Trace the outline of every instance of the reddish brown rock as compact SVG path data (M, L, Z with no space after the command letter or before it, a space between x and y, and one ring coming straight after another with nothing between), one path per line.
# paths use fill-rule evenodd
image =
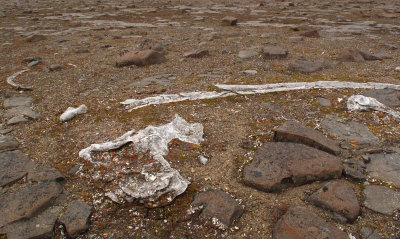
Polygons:
M124 54L117 59L116 66L119 67L129 66L131 65L144 66L153 64L157 64L162 62L165 60L164 55L162 52L151 50L142 50L144 51L134 52L128 52Z
M326 222L317 215L312 212L308 209L303 207L297 206L292 206L288 211L277 223L274 228L273 233L273 238L276 239L323 239L348 239L348 236L333 225Z
M244 184L266 192L281 190L291 186L297 186L312 182L319 180L326 180L340 177L342 173L343 167L340 159L330 154L302 144L281 142L270 142L262 145L256 152L253 162L244 168Z
M238 19L234 17L230 16L227 16L223 18L222 21L222 25L227 26L233 26L237 25L237 23Z
M68 207L65 213L61 216L60 221L61 223L65 225L67 232L70 237L75 237L84 232L89 228L89 220L91 216L93 211L93 207L89 205L84 202L77 201L73 201Z
M149 50L153 50L158 52L165 53L166 50L165 49L164 45L162 43L152 39L145 39L140 45L138 49L138 51Z
M358 201L354 191L350 185L344 181L337 181L333 182L329 182L320 189L310 196L307 200L314 205L325 209L329 210L335 214L336 213L346 218L349 222L353 222L356 219L360 212L359 202Z
M345 49L339 54L338 59L342 61L347 61L360 62L364 62L365 60L363 56L362 56L358 50L354 49Z
M340 150L336 142L327 138L320 132L311 128L304 126L298 122L292 121L287 121L275 130L274 140L277 141L292 142L305 144L307 145L336 155L339 154Z
M217 219L226 226L230 225L237 219L242 215L243 211L242 207L228 194L222 191L218 190L209 190L211 191L202 192L197 195L191 205L194 207L202 206L203 208L200 215L201 217L210 218L215 218Z
M36 34L34 35L29 36L24 40L27 42L38 42L46 39L47 38L43 35L40 35Z
M262 55L264 59L282 59L287 57L288 55L288 51L278 46L269 46L262 49Z
M299 35L306 37L315 38L319 38L320 36L319 32L316 30L309 30L304 32L303 32Z

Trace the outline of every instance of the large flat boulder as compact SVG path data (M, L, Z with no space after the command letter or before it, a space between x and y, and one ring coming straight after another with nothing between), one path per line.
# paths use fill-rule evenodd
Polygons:
M367 187L363 191L366 199L365 200L364 205L368 208L376 212L387 215L392 215L393 211L400 209L400 192L392 190L387 187L383 186L372 185Z
M220 222L226 226L230 225L237 219L242 215L243 211L242 207L228 194L222 191L218 190L209 190L211 191L202 192L197 195L191 205L194 207L198 207L202 206L203 208L201 212L200 217L209 218L216 218Z
M367 91L363 93L361 93L365 96L374 98L384 105L391 107L396 107L400 106L400 92L399 90L389 89L377 89L375 90Z
M17 150L15 151L11 151L0 153L0 187L4 187L17 181L27 175L28 171L33 169L37 165L32 161L30 160L28 156L24 154L21 151Z
M336 142L327 138L320 132L309 127L307 127L297 122L293 121L287 121L276 129L275 128L274 140L277 141L292 142L301 143L336 155L339 154L340 150Z
M340 159L328 153L302 144L282 142L270 142L262 145L256 152L253 162L244 168L244 184L266 192L281 190L288 187L301 185L319 180L325 180L338 178L341 176L343 167Z
M326 222L317 215L306 208L298 206L292 206L288 211L277 223L274 228L273 233L273 239L301 239L305 238L310 239L348 239L348 236L333 225Z
M352 222L356 219L360 212L360 206L354 191L350 185L344 181L337 181L329 182L320 189L308 197L308 201L314 205L328 210L334 213L334 214L338 214L346 219L350 222Z
M369 162L366 169L369 175L369 176L383 180L388 183L390 183L399 188L400 188L400 153L385 154L381 154L372 154L369 156L370 160L370 164Z
M62 187L57 183L51 182L53 183L43 183L30 186L21 189L15 192L8 193L0 195L0 210L2 215L0 218L0 228L6 225L22 219L28 219L35 215L39 211L50 206L62 191Z

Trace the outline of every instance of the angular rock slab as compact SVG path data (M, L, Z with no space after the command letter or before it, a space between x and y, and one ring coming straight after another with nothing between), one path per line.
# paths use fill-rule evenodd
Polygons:
M387 215L391 215L394 210L400 209L400 192L394 191L384 186L371 185L364 189L364 194L366 198L364 205L368 208L376 212L381 213Z
M379 89L377 90L367 91L362 94L365 96L374 98L377 100L381 103L387 106L392 107L396 107L400 106L400 91L391 89Z
M11 224L4 227L0 229L0 234L6 234L8 239L15 239L38 238L52 238L53 230L55 222L57 221L58 215L63 208L64 207L58 206L54 206L56 207L51 207L47 209L38 215L28 220L20 221Z
M400 188L400 153L394 153L392 154L372 154L369 156L371 160L369 164L367 164L367 170L368 174L372 177L381 179L388 183L392 183L396 187Z
M360 207L356 196L354 191L351 186L344 181L336 181L334 182L329 182L320 189L311 195L307 200L314 205L322 208L327 209L344 217L350 222L354 221L360 213Z
M340 159L330 154L302 144L281 142L270 142L262 145L256 152L253 162L244 168L244 184L266 192L281 190L288 187L301 185L319 180L325 180L339 178L342 173L343 167Z
M39 118L40 116L41 115L34 111L29 107L25 106L18 106L9 109L4 113L4 117L8 119L13 117L20 116L25 116L27 117L35 120Z
M353 121L346 121L343 119L332 115L328 115L321 123L321 127L325 130L330 134L334 136L340 140L349 143L355 142L360 149L364 148L373 147L379 146L380 142L378 137L373 134L366 125Z
M297 206L292 206L288 211L277 223L274 228L273 233L273 239L301 239L305 238L310 239L348 239L347 235L334 226L326 222L317 215L312 212L308 209L303 207Z
M164 53L158 51L152 50L141 50L143 51L135 52L128 52L124 54L117 59L116 64L117 67L121 67L133 65L140 66L144 66L153 64L157 64L162 62L165 61Z
M62 191L62 187L57 183L44 183L31 186L24 188L19 190L15 192L0 195L0 212L2 212L2 216L0 218L0 228L10 223L23 219L27 219L32 217L36 213L42 209L47 207L51 205L52 203Z
M9 136L1 136L0 134L0 152L9 151L14 150L18 148L19 144L16 140L15 137Z
M28 172L30 170L35 167L36 164L28 158L29 157L21 152L21 151L17 150L15 151L11 151L0 153L0 188L13 183L24 177Z
M60 221L61 223L65 225L67 232L70 237L75 237L84 232L89 228L89 220L91 215L93 211L93 207L83 202L77 201L73 201L68 207L65 213L61 216Z
M279 141L301 143L336 155L339 154L340 150L336 142L327 138L320 132L309 127L304 126L298 122L292 121L287 121L275 130L274 139L275 141Z
M33 99L30 97L13 97L5 100L3 104L5 109L12 108L12 107L25 106L29 107L32 106Z
M288 55L288 51L278 46L267 46L269 47L264 47L262 50L262 55L264 59L282 59L287 57Z
M299 59L294 61L289 64L288 69L290 71L296 72L307 73L307 74L319 71L325 69L330 68L329 64L326 62L322 61L318 61L314 62L302 59Z
M49 167L39 167L29 171L27 179L30 181L38 182L51 181L61 182L65 181L65 177L57 169Z
M215 218L226 226L230 226L233 222L241 216L243 212L243 208L228 194L222 191L218 190L209 190L211 191L202 192L197 195L191 205L195 207L203 206L200 216L206 218Z

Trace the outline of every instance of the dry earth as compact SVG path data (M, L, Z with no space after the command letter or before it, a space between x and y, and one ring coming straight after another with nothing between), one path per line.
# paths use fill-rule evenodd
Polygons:
M320 181L271 193L263 192L243 184L243 168L250 163L258 147L264 142L273 141L273 130L287 120L294 120L323 132L330 138L335 138L321 129L320 124L326 115L332 114L365 124L380 140L380 148L398 147L400 132L397 119L380 112L349 112L346 108L347 97L365 91L354 89L294 91L182 102L151 106L131 111L119 103L129 99L139 99L165 94L196 91L218 91L214 84L263 84L285 82L307 82L327 80L400 84L400 72L394 69L400 66L399 58L400 14L400 2L395 0L285 1L125 1L47 1L0 1L0 101L17 96L33 97L34 110L40 114L39 119L20 124L7 125L7 119L0 112L1 129L13 129L8 135L15 136L20 144L19 148L38 164L56 168L66 176L64 190L68 195L67 201L80 200L94 206L94 211L88 231L77 238L272 238L275 224L291 205L306 206L326 221L357 238L361 238L360 229L366 226L379 230L383 238L400 238L400 223L395 215L384 215L365 208L363 189L369 184L377 181L370 178L364 183L349 181L361 206L361 215L352 223L336 222L327 211L312 205L305 200L307 196L327 183ZM173 121L175 113L191 123L201 123L204 127L204 142L198 146L175 140L170 143L170 153L166 158L175 169L191 183L186 191L165 207L149 208L139 203L114 203L104 195L110 181L103 178L108 171L94 166L78 155L79 151L93 144L113 140L132 129L138 131L150 125L158 126ZM227 229L219 229L210 222L187 214L196 193L210 189L219 189L229 193L244 209L243 215ZM136 50L145 39L152 39L162 43L167 50L166 61L158 64L116 68L116 60L125 50ZM391 58L376 61L354 62L338 61L340 52L346 48L356 48L372 54L384 53ZM248 59L238 58L239 51L252 48L259 53L262 47L278 45L289 52L286 59L264 59L259 54ZM331 63L331 67L309 74L290 71L288 65L301 56L312 61L325 60ZM6 83L6 78L28 66L22 61L28 57L40 57L42 62L16 77L15 82L32 87L32 91L19 91ZM83 103L89 108L87 112L64 123L59 122L60 115L69 107L76 107ZM119 150L94 154L94 158L112 158L135 154L134 148L129 145ZM142 79L161 74L174 74L171 78L162 84L156 82L147 86L138 84ZM357 162L363 154L351 148L342 150L340 157L344 162ZM185 58L183 54L200 46L209 51L209 55L198 58ZM303 25L318 30L320 38L300 37ZM238 20L238 26L222 26L221 19L226 16L235 16ZM53 237L65 238L65 232L57 224ZM318 103L318 96L331 101L331 106L325 107ZM196 158L200 155L206 156L210 161L203 166ZM26 40L29 35L45 36L31 42ZM51 65L60 65L63 69L51 71ZM77 166L84 166L77 174L72 172ZM399 191L398 187L392 186L390 190ZM7 192L14 189L2 188Z

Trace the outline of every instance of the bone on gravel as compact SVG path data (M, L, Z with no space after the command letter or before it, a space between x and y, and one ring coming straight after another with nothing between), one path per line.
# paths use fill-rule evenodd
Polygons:
M7 83L14 87L18 90L32 90L32 87L29 87L18 84L14 82L15 78L21 74L27 71L29 71L29 69L25 69L20 71L19 71L15 73L7 78Z
M156 105L176 102L200 100L207 99L222 98L238 94L247 95L289 91L319 89L342 89L346 88L353 89L384 89L388 88L393 89L400 89L400 85L380 83L371 82L365 83L330 81L319 81L315 82L306 82L284 83L280 83L260 85L234 85L218 84L215 86L224 91L220 92L211 91L213 92L198 91L175 94L167 94L141 99L129 99L120 103L127 106L130 111L152 105Z
M83 104L76 108L70 107L66 108L68 109L60 116L60 120L61 122L65 122L70 120L79 114L83 114L87 112L87 108L88 109L86 105Z
M203 126L198 123L191 124L187 122L182 118L176 115L174 120L167 124L159 126L149 126L133 135L134 130L129 131L120 137L113 141L100 144L94 144L80 151L78 155L94 164L102 164L93 160L90 154L93 151L107 151L118 148L130 142L134 145L135 150L139 152L149 152L155 161L161 164L162 168L155 174L148 173L145 166L141 173L145 179L140 185L130 185L138 183L128 181L120 183L120 189L129 197L137 199L142 198L150 198L155 199L164 194L172 193L175 196L182 194L188 186L189 182L181 176L177 170L173 169L164 157L169 153L168 144L171 140L176 138L182 141L194 144L200 144L203 140ZM109 195L121 194L119 189L114 193L109 193ZM134 186L135 190L130 189ZM168 200L173 200L173 197Z
M348 110L353 111L378 111L386 113L391 115L396 118L400 118L400 112L398 112L386 106L374 98L368 97L361 95L354 95L349 98L347 102L347 106Z

